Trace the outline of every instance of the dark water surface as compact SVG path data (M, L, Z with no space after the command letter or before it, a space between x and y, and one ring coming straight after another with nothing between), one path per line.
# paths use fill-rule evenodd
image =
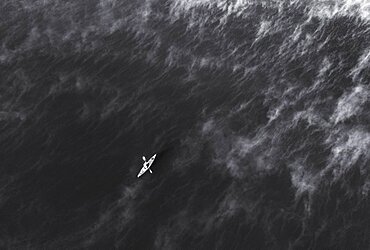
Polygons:
M56 1L4 0L0 5L0 249L370 249L370 5L365 1L287 1L129 0ZM155 153L157 158L152 167L153 173L135 178L142 165L142 154L148 158Z

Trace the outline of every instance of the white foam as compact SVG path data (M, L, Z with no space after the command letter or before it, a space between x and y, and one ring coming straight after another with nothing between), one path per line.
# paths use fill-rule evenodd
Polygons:
M364 157L363 162L370 160L370 132L365 131L361 128L354 128L346 132L343 130L336 131L335 134L337 136L332 136L328 138L327 142L333 145L332 148L332 157L330 161L329 167L334 167L333 173L336 177L340 176L344 173L360 159L360 157Z
M325 18L333 18L337 16L351 16L360 17L364 20L370 20L370 1L366 0L316 0L308 2L309 11L310 15ZM279 12L281 12L283 6L288 2L291 6L295 5L296 6L300 4L307 4L297 0L284 1L278 0L238 0L231 2L227 0L195 0L191 1L185 0L175 0L173 7L177 9L177 11L188 11L193 8L198 7L216 7L226 11L228 15L232 13L239 15L243 15L243 13L249 6L256 5L268 6L278 8Z
M202 134L205 135L211 132L212 132L213 128L214 130L215 125L215 121L212 119L211 119L207 121L203 124L202 129Z
M306 191L311 192L315 190L314 177L309 173L311 172L305 170L303 165L297 162L296 162L289 165L289 169L291 170L291 178L292 184L296 189L296 195L298 195Z
M370 96L370 91L368 87L363 85L359 85L355 87L354 87L351 92L348 92L344 94L343 95L338 101L336 109L330 119L336 124L349 118L359 113L362 109L363 104L364 104L369 100Z
M353 80L356 81L359 76L363 70L369 67L370 59L370 49L369 49L365 51L360 58L358 63L357 64L351 71L350 75L351 75Z
M317 1L313 1L311 12L311 14L317 16L325 18L333 18L337 16L350 16L359 17L365 20L370 21L370 2L367 0L341 0L337 1L319 0Z

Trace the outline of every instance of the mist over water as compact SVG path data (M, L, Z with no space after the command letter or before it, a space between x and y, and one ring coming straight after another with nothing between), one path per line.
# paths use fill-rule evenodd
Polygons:
M56 1L4 0L0 5L0 248L9 249L369 249L370 243L370 5L366 0L310 1L204 0ZM142 166L142 154L148 159L156 152L157 157L152 167L153 174L147 173L138 179L137 175Z

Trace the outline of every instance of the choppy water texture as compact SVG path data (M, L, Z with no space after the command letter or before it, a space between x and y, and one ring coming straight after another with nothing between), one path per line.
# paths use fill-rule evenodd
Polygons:
M0 245L2 249L312 249L369 249L370 243L370 70L370 4L365 1L291 1L129 0L54 1L3 0L0 10ZM147 173L139 179L135 177L142 166L141 155L149 156L158 153L152 175Z

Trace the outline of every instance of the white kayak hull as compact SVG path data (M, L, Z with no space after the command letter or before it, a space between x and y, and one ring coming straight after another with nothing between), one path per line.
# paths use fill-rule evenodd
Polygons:
M156 157L156 154L152 156L148 161L144 163L144 165L140 171L137 176L138 178L142 175L147 171L149 170L151 174L153 172L150 169L150 168L154 161Z

